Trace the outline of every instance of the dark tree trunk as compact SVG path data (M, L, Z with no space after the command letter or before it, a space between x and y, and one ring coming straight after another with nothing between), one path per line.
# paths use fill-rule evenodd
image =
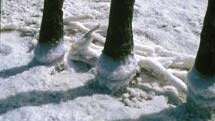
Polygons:
M208 5L207 11L206 14L204 21L203 29L201 35L201 40L199 49L196 60L195 64L195 68L201 73L204 75L208 76L212 76L215 75L215 0L209 0Z
M44 6L42 22L40 31L39 42L42 43L50 43L52 45L56 45L63 37L63 13L62 9L64 0L45 0L44 2Z
M131 54L131 53L133 49L133 35L132 28L133 10L135 0L112 0L111 2L111 6L109 20L109 25L107 33L106 41L103 53L115 59L119 59L124 58Z

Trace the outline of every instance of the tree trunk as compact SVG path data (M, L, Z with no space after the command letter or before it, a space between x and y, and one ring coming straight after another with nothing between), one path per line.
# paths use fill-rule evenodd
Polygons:
M204 75L208 76L212 76L215 75L215 1L213 0L209 0L208 5L207 11L206 14L204 21L203 28L201 35L201 40L199 49L196 60L195 64L195 68L201 73Z
M103 53L115 59L121 59L126 57L131 54L131 53L133 49L133 35L132 28L133 10L135 0L112 0L111 2L111 6L109 20L109 25L107 33L106 41Z
M50 45L56 45L63 37L63 13L62 9L64 0L45 0L44 2L44 6L42 22L40 31L39 42L42 43L50 43Z

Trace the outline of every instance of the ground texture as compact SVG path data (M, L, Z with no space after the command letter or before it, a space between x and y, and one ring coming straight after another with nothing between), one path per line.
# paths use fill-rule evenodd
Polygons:
M38 64L34 61L34 57L33 53L28 51L30 43L35 36L34 30L37 33L41 21L43 1L39 0L3 0L1 6L1 27L9 28L13 31L1 31L0 38L0 121L181 121L186 120L186 111L182 101L170 100L165 94L143 90L137 86L133 87L128 87L124 93L117 96L111 96L104 93L89 83L94 81L95 76L91 70L90 66L84 63L74 61L71 67L73 71L66 70L53 73L54 66L46 66ZM147 0L136 0L134 16L134 36L135 42L152 48L160 46L170 52L195 56L199 42L199 37L203 21L203 17L206 9L206 2L199 0L161 0L157 1ZM92 28L98 24L102 24L98 32L101 36L106 36L110 0L65 0L64 9L64 18L71 17L75 21L80 22L88 28ZM159 79L144 71L135 79L141 83L148 84L154 88L159 87ZM75 29L75 33L74 38L79 38L84 33ZM23 32L16 28L28 27L30 32ZM162 57L159 53L152 55L155 58ZM187 72L188 68L179 71ZM198 119L189 119L195 121L202 121Z

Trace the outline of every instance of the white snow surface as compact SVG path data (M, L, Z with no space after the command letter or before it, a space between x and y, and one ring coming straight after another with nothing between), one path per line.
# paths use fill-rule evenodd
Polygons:
M0 121L71 121L108 121L136 119L143 115L159 112L164 109L168 108L167 99L163 96L156 96L149 101L143 102L142 108L136 108L127 106L116 97L114 97L101 93L101 94L92 88L88 87L87 83L94 79L94 75L88 72L81 72L77 70L77 72L64 71L60 73L52 74L53 66L49 66L37 65L37 63L32 62L33 53L26 53L27 49L27 40L23 39L17 32L7 33L1 33L1 46L5 46L9 43L8 47L12 48L12 52L7 55L1 55L0 85L0 89L1 93L0 98ZM20 53L15 53L20 50ZM79 70L84 71L84 68ZM11 64L7 64L8 61Z
M20 30L16 31L8 32L1 32L0 37L0 121L146 121L181 121L183 120L165 111L171 107L166 100L168 96L164 95L165 89L162 90L158 84L164 80L155 78L151 75L149 75L146 68L136 80L141 82L141 88L154 89L148 94L138 89L133 89L122 95L122 97L117 97L99 93L95 90L87 86L88 82L92 82L95 77L89 70L89 66L83 63L76 62L70 67L72 71L64 71L52 74L53 66L49 66L39 65L32 60L34 56L32 52L28 53L29 42L33 39L32 36L24 37L20 35ZM138 59L143 55L156 60L163 66L168 69L175 69L170 73L175 72L183 79L191 65L198 48L200 34L207 3L206 1L198 0L136 0L135 6L133 27L134 29L135 52L141 54ZM31 30L38 31L41 20L43 4L43 0L1 0L1 27L10 28L18 28L27 27ZM73 21L81 22L86 28L92 28L99 24L102 25L97 33L105 37L108 24L108 17L110 4L110 0L65 0L64 5L64 18L71 17ZM83 35L83 31L75 30L76 34L71 38L78 39ZM169 111L178 112L183 115L181 108L176 107ZM94 49L96 53L101 53L101 44L99 42L100 49ZM189 61L184 62L179 59L188 59ZM183 67L188 63L189 67ZM30 35L34 34L30 32ZM183 72L183 76L180 75ZM174 93L177 95L177 91ZM193 121L197 121L195 118Z
M197 50L199 42L199 37L203 21L204 15L206 11L207 1L197 0L159 0L136 0L134 15L134 37L136 41L140 41L144 44L152 44L160 45L167 49L179 52L190 54L195 54ZM68 17L87 16L82 22L89 27L94 26L100 23L104 30L101 32L105 35L108 23L108 17L110 4L110 0L65 0L64 7L64 17ZM39 24L41 20L43 3L43 0L26 0L22 1L18 0L3 0L2 9L1 25L5 25L12 24L26 25Z

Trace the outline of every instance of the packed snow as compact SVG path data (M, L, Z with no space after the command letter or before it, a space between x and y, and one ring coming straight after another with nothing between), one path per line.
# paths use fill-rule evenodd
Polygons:
M65 34L64 39L67 46L67 53L65 58L62 63L50 66L42 65L34 61L34 55L32 49L37 40L41 19L43 7L43 0L3 0L1 3L1 22L0 45L0 121L146 121L181 121L186 118L186 111L183 105L186 97L187 85L186 75L191 68L194 62L199 43L199 39L207 3L206 1L198 0L136 0L134 14L133 26L135 47L134 48L134 55L138 62L137 68L138 72L134 79L130 82L128 87L122 90L115 95L109 95L94 84L96 76L95 71L95 66L103 48L108 24L108 19L110 4L110 0L65 0L64 5L64 16ZM90 37L86 38L86 33L97 27L97 31L90 33ZM194 121L202 121L198 119L191 119ZM65 67L61 67L63 62ZM83 49L85 51L78 51Z

